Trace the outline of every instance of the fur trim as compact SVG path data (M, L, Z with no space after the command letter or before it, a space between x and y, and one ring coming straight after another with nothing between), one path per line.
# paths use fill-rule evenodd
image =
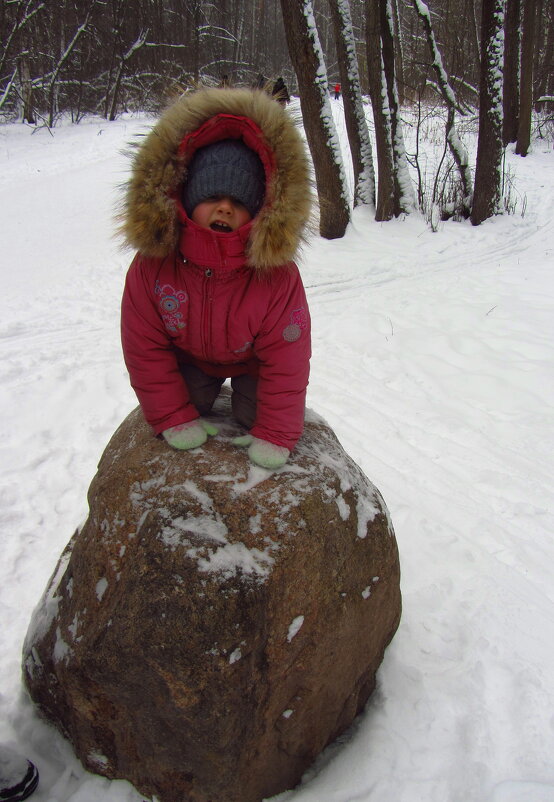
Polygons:
M174 251L178 244L179 232L176 196L186 172L185 159L179 155L179 147L185 137L197 130L206 121L219 114L226 114L249 118L260 128L275 161L275 171L267 188L264 205L254 220L247 248L248 263L261 270L283 264L294 259L310 216L311 192L307 154L299 132L287 111L264 92L246 89L206 89L184 93L168 108L140 146L134 157L131 177L126 188L121 229L127 244L148 256L165 257Z

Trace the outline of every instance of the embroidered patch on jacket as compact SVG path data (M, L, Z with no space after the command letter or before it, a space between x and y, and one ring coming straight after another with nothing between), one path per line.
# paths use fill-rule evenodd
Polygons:
M156 280L155 291L156 295L160 296L159 304L160 312L166 328L173 333L183 329L186 325L181 308L188 300L187 294L181 290L176 290L169 284L160 285Z
M292 311L290 319L290 322L283 331L283 338L288 342L295 342L300 338L302 331L307 328L307 317L305 309L303 307Z

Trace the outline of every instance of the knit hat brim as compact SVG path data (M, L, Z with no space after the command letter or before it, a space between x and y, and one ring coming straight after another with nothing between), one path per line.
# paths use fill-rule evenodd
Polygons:
M190 218L197 205L211 197L220 196L228 196L237 200L245 206L253 219L263 204L265 192L265 175L263 166L257 154L239 140L223 140L202 148L195 154L189 166L182 194L183 205Z

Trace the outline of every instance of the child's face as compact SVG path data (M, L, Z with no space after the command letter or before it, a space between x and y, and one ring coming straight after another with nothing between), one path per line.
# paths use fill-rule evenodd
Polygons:
M235 230L246 223L251 220L251 216L245 206L237 200L228 196L215 196L207 199L198 204L194 209L192 215L192 220L199 225L219 232L228 233Z

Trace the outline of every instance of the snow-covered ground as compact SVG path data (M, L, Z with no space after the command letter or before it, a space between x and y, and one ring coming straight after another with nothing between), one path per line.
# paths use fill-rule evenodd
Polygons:
M502 216L473 229L469 223L444 223L434 234L419 215L378 225L367 210L358 209L345 238L330 242L313 237L300 262L313 317L314 349L308 405L329 420L346 449L383 493L395 526L402 564L403 620L379 670L377 691L351 730L321 756L298 788L274 798L278 802L554 802L554 179L553 144L538 140L525 160L508 151L507 162L526 207L525 215ZM129 257L114 238L113 209L129 163L121 148L150 123L129 117L111 124L97 120L47 131L16 125L0 126L0 247L3 310L0 325L0 646L0 741L14 746L36 762L42 775L36 802L140 802L143 798L126 781L111 782L83 771L65 740L39 719L21 691L20 652L30 617L65 544L87 513L86 493L100 455L117 425L136 404L119 349L119 303ZM347 147L341 103L332 103L344 152Z

